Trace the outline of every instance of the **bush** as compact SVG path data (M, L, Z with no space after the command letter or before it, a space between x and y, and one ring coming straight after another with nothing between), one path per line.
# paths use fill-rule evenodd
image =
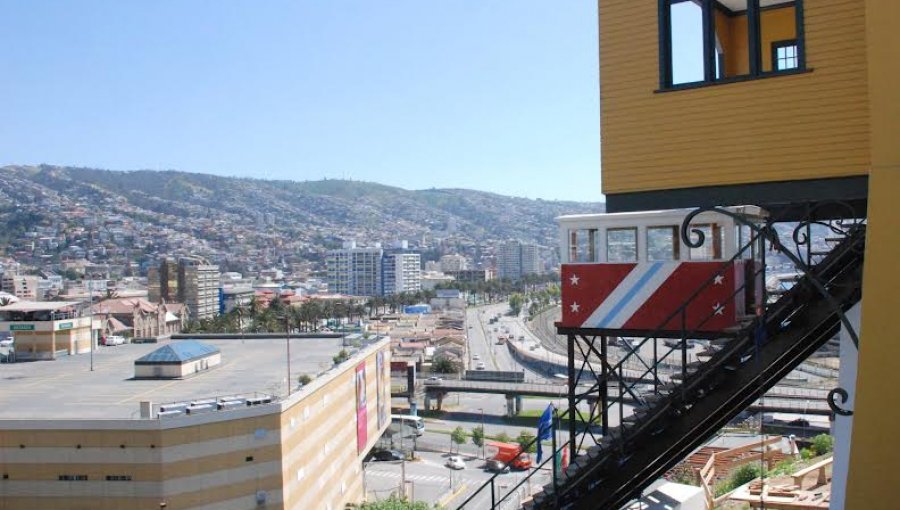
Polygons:
M350 355L348 351L342 348L340 352L333 357L333 360L334 364L339 364L349 359Z
M801 449L800 453L801 457L802 460L807 461L815 457L815 453L812 449L808 448L803 448L805 449Z
M392 496L390 498L385 500L367 503L364 503L358 507L361 510L428 510L432 508L431 506L424 502L419 501L411 502L405 499Z
M825 455L833 450L833 437L827 434L821 434L813 437L811 449L817 456Z
M310 383L313 379L310 375L306 374L301 374L298 378L298 380L299 384L304 385L304 386Z
M740 467L733 472L728 480L719 485L716 489L716 496L720 496L729 492L761 476L760 467L756 464L747 464Z
M516 441L526 452L532 453L536 451L536 441L535 443L536 436L530 432L526 430L522 430L519 435L516 439Z
M509 443L512 442L512 438L507 434L505 432L501 432L495 436L496 441L505 443Z

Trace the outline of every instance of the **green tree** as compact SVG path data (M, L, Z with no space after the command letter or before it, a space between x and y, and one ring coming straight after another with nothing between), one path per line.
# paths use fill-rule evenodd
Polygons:
M525 301L525 297L521 294L517 293L512 293L509 298L509 304L512 315L518 315L520 314Z
M459 446L465 443L467 438L467 435L464 429L460 425L451 432L451 452L452 450L452 444L457 444L457 453L459 450Z
M500 442L507 443L511 443L512 439L509 435L504 432L501 432L495 436L495 439Z
M536 441L535 443L536 436L528 430L521 430L519 434L515 440L524 450L530 453L536 451Z
M301 374L298 378L298 380L299 384L304 385L304 386L310 383L313 379L310 375L306 374Z
M460 367L458 362L453 360L446 356L442 355L438 355L433 359L432 366L432 371L436 373L442 373L446 374L459 372Z
M472 429L471 439L473 444L479 447L482 447L484 443L484 430L482 426L477 426Z

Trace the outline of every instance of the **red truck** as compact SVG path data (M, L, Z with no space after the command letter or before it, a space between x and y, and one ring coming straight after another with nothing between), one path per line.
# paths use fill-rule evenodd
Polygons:
M488 461L488 468L494 470L504 470L507 466L513 469L520 470L526 470L532 467L531 457L527 452L522 454L522 447L516 443L507 443L492 441L488 441L486 445L492 455Z

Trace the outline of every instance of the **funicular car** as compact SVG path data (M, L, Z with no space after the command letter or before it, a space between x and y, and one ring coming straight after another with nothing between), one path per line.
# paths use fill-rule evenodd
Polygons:
M751 230L730 216L713 211L702 212L693 218L689 230L703 232L704 243L697 247L687 246L682 239L682 223L691 210L653 211L563 216L559 218L563 310L559 328L609 331L622 335L632 331L636 335L654 332L717 332L736 326L743 319L754 314L762 299L763 277L761 256L764 245L760 238L751 242ZM767 213L754 205L723 208L752 222L764 222ZM698 236L691 232L689 239L695 244Z

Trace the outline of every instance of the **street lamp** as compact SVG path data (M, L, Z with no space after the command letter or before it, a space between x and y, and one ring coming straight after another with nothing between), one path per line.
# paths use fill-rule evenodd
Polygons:
M481 444L482 450L482 458L486 458L485 455L485 441L486 435L485 431L484 410L483 408L478 408L481 413L481 422L482 440L481 438L482 446Z
M292 393L291 368L290 338L290 315L286 312L281 318L285 320L286 336L286 350L287 382L287 394L289 397Z

